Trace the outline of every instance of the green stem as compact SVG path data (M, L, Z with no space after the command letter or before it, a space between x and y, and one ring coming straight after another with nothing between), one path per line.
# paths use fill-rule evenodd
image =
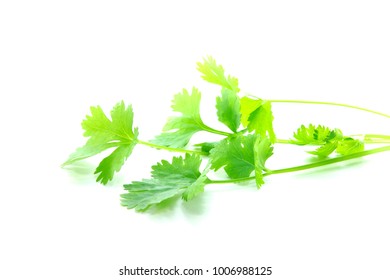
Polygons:
M390 141L390 135L373 134L366 134L363 136L368 138L383 139L389 139Z
M299 100L267 100L270 101L272 103L293 103L308 104L327 105L338 106L350 108L368 112L390 118L390 115L376 111L369 109L361 107L351 105L347 104L332 102L317 101Z
M369 139L365 139L364 142L366 144L390 144L390 140L377 140Z
M229 136L233 134L226 132L214 129L208 126L203 123L200 125L203 130L211 133L225 136Z
M367 139L372 139L370 140L375 139L390 140L390 135L376 134L353 134L349 136L352 137L364 137L365 141Z
M269 171L263 174L263 176L267 176L275 174L280 174L284 173L295 172L305 170L316 168L349 160L366 156L387 151L390 151L390 145L386 146L356 153L335 158L328 159L321 161L309 164L286 168L274 170ZM240 178L236 179L220 180L209 180L209 183L215 184L234 183L247 181L256 179L252 176L250 177Z
M281 139L276 139L275 143L282 144L294 144L289 141L291 140Z
M183 153L190 153L202 155L209 155L206 153L201 151L191 150L179 148L169 147L152 143L140 140L137 140L138 143L143 145L157 149L167 150L167 151Z
M377 148L360 152L355 153L348 155L342 156L321 161L313 163L287 168L275 170L264 173L263 176L269 176L269 175L285 173L293 172L310 169L328 165L353 159L363 157L365 156L374 154L387 151L390 151L390 146L385 146L383 147Z
M365 137L364 142L366 144L386 144L390 143L390 136L389 138L385 137L381 138L378 137L378 138L373 137L373 139L368 137ZM280 144L288 144L297 145L295 144L290 142L290 140L282 139L277 139L275 143ZM360 136L362 135L349 135L352 137Z

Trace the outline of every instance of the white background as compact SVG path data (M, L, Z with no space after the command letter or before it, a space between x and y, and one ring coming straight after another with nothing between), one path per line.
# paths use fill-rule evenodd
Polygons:
M238 77L242 91L267 99L306 99L349 103L389 113L390 73L390 5L385 1L1 1L0 8L0 116L1 121L0 268L0 279L139 279L134 277L120 277L117 272L124 266L200 268L211 269L215 266L272 266L274 274L263 279L390 279L389 179L389 154L377 155L316 171L267 177L265 186L259 192L253 184L242 186L209 186L204 194L186 204L179 201L171 207L141 214L120 206L119 194L123 193L122 184L149 176L150 166L163 158L170 159L171 154L138 146L122 170L107 187L97 184L92 173L101 156L64 169L59 166L74 149L84 143L80 123L92 105L100 105L107 111L120 100L133 105L140 138L147 140L158 134L170 112L170 98L184 87L197 86L203 93L202 107L205 123L224 129L216 123L212 106L219 87L208 85L198 77L195 63L207 55L213 55L227 72ZM279 138L288 138L299 125L312 122L340 128L347 133L390 133L389 119L352 110L329 107L274 104L275 128ZM308 162L310 157L302 149L277 145L268 167L277 168ZM192 279L213 279L205 276Z

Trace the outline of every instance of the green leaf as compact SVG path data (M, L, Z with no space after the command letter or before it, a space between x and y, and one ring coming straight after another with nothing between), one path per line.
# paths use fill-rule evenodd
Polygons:
M263 138L257 135L254 147L254 151L255 171L255 178L257 187L259 188L264 184L263 175L263 171L268 171L268 170L265 165L265 163L269 157L270 158L273 154L273 149L272 144L269 138Z
M176 185L173 185L169 183L154 179L144 179L141 181L135 181L130 184L123 186L129 193L121 194L121 205L131 209L135 208L136 211L143 211L147 210L150 206L161 203L166 200L181 194L184 190Z
M240 99L241 107L241 122L245 128L246 126L249 132L255 131L258 134L264 138L269 137L272 143L275 143L276 137L273 128L273 120L274 118L272 112L271 102L265 100L257 99L253 99L248 97L244 97Z
M264 182L263 179L263 171L269 171L265 166L266 161L273 153L273 148L270 139L261 137L261 136L255 134L245 135L246 136L241 135L233 138L227 138L221 141L211 150L210 155L211 169L216 171L223 167L228 176L233 179L246 178L250 176L253 171L255 171L256 183L259 189Z
M186 146L193 135L197 132L204 130L205 126L201 118L199 110L200 110L201 93L194 87L191 95L187 90L183 89L182 93L176 94L173 99L172 106L173 111L181 113L180 116L169 118L163 129L163 133L156 137L153 142L160 145L177 148L181 148Z
M216 105L217 111L218 120L227 126L231 131L236 132L240 125L241 114L240 113L240 100L235 92L227 88L223 88L220 96L217 97Z
M192 199L196 196L203 192L204 192L204 187L207 183L209 179L208 178L207 176L206 176L210 169L208 165L208 167L204 169L204 170L195 182L188 186L187 190L186 188L182 196L182 198L186 201L188 201Z
M121 201L122 205L130 209L133 208L138 211L142 211L146 210L151 206L162 202L170 198L181 195L183 199L187 200L191 199L203 191L208 179L206 176L207 170L200 174L199 169L201 162L201 158L196 155L185 154L185 158L181 157L174 157L171 163L165 160L157 164L152 167L152 179L145 179L141 181L136 181L123 186L128 192L121 195L122 200Z
M86 144L82 147L76 149L68 158L62 165L62 167L72 164L75 162L91 157L104 151L110 148L117 147L117 144L108 142L109 140L105 141L103 137L99 139L96 139L98 138L88 140Z
M68 159L62 166L68 165L80 160L93 156L110 148L116 148L110 155L102 160L94 173L98 174L97 181L105 184L113 178L115 172L119 171L127 158L129 157L133 149L137 143L138 129L133 127L133 111L131 105L126 107L123 101L114 106L111 112L111 120L105 115L101 107L91 107L91 115L87 115L85 120L81 123L84 130L84 136L89 138L86 144L70 155Z
M239 92L240 90L238 87L238 79L234 77L225 75L225 70L221 65L217 65L215 59L210 56L203 59L203 63L199 62L197 64L197 70L202 73L202 78L207 81L221 86L225 88L229 89L235 93Z
M238 178L242 178L249 177L251 173L255 170L254 155L254 147L256 136L254 135L249 135L243 136L242 135L232 138L227 138L221 141L212 149L210 153L211 169L218 170L223 167L229 177L234 179Z
M330 141L332 142L328 142L318 148L314 151L308 151L308 153L319 156L320 157L326 157L328 156L336 150L338 143L338 141Z
M210 56L203 59L203 63L197 62L198 71L202 73L202 78L207 81L218 85L222 86L221 96L218 96L216 104L218 120L227 126L231 131L236 132L240 125L240 104L239 97L236 95L239 91L237 78L225 75L225 71L221 65L217 65L216 61Z
M347 155L352 154L358 152L360 152L364 150L364 144L362 141L348 137L347 137L338 143L338 148L337 146L336 152L342 155Z
M332 130L329 128L321 125L315 126L311 124L307 127L301 124L301 126L294 134L294 136L295 140L290 140L290 144L291 143L299 145L323 145L330 139Z
M259 99L253 99L245 96L240 99L240 100L241 122L244 127L248 127L249 123L248 119L252 112L253 112L257 109L263 104L263 100Z
M131 154L136 143L132 143L134 144L122 145L117 148L107 157L103 159L95 170L94 174L98 174L97 181L103 184L107 184L109 180L112 180L115 172L119 172L121 168L124 164L126 160Z
M364 150L364 144L362 141L349 137L344 137L342 131L338 129L331 129L327 127L321 125L315 126L311 124L306 127L302 125L294 134L295 140L290 140L290 143L301 145L319 145L321 146L314 151L309 151L308 153L322 157L326 157L335 151L342 155L348 155L353 153L360 152Z

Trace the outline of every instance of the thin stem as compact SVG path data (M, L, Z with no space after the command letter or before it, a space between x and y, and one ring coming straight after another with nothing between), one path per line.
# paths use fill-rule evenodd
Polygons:
M386 146L369 150L364 151L352 154L329 159L309 164L301 165L293 167L286 168L274 170L269 171L263 174L263 176L267 176L275 174L279 174L299 171L306 170L337 163L374 154L383 152L390 151L390 145ZM224 180L210 180L209 182L213 184L235 183L252 180L256 178L253 176L250 177Z
M201 126L203 130L211 133L225 136L229 136L233 134L231 133L230 133L214 129L204 124L201 125Z
M390 144L390 139L388 140L379 140L369 139L365 139L364 142L366 144Z
M272 103L293 103L308 104L327 105L338 106L350 108L368 112L390 118L390 115L380 112L365 108L357 106L355 106L347 104L332 102L317 101L299 100L267 100L270 101Z
M364 139L364 143L367 144L386 144L390 143L390 136L389 138L385 137L381 138L371 138L365 137ZM288 144L297 145L291 142L290 140L282 139L278 139L274 142L278 144ZM351 137L361 136L363 135L350 135Z
M364 139L390 139L390 135L376 134L353 134L349 136L354 137L364 137Z
M289 141L291 140L281 139L276 139L275 143L282 144L294 144Z
M186 153L190 153L202 155L209 155L206 153L201 151L191 150L186 149L169 147L156 144L140 140L138 140L138 143L143 145L151 147L157 149L161 149L173 152Z
M390 139L390 135L373 134L372 134L365 134L364 136L368 138L384 139Z
M263 176L268 176L273 174L277 174L286 173L304 170L315 168L327 165L345 161L370 155L382 152L389 151L390 151L390 146L385 146L383 147L377 148L360 152L355 153L348 155L338 157L325 160L313 163L287 168L275 170L264 173Z

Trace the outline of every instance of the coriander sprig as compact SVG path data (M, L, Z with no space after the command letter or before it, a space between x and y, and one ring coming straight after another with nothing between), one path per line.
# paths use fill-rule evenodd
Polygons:
M390 150L390 145L366 150L366 144L390 144L390 135L374 134L364 134L344 135L340 129L311 124L300 126L290 139L278 139L273 127L274 116L272 110L272 103L299 103L313 105L328 105L356 109L390 118L390 115L361 107L333 102L294 100L264 100L250 95L241 96L237 78L226 74L224 68L211 57L207 57L196 65L204 80L220 86L220 93L216 98L216 117L230 132L223 131L207 126L200 113L201 93L195 86L189 91L184 89L173 97L172 110L180 115L169 117L162 132L151 141L145 141L138 138L139 133L138 128L133 127L133 111L131 105L126 106L123 101L114 106L108 117L100 107L91 107L91 112L82 123L85 137L89 137L86 144L71 154L63 166L88 158L110 149L112 153L103 159L96 168L97 182L107 184L121 168L138 144L182 154L184 156L174 156L171 161L164 160L152 166L151 178L135 181L124 185L126 193L121 196L122 206L142 211L171 198L180 196L187 201L202 193L206 185L215 184L236 183L253 180L259 189L265 182L264 178L271 175L307 170L354 159ZM271 170L266 166L266 162L274 153L277 144L285 144L317 147L307 152L319 158L313 163ZM205 141L188 148L192 136L201 131L221 136L220 141L212 142ZM210 174L220 170L224 170L229 179L210 179ZM202 161L206 161L206 167L202 168ZM338 156L330 157L334 152Z
M121 168L137 144L145 145L153 148L166 150L174 152L199 154L204 156L205 152L191 150L175 147L169 147L152 143L138 139L138 128L133 128L133 120L134 114L131 106L126 107L123 101L114 106L111 112L111 119L109 119L100 107L91 107L91 114L86 116L82 123L82 127L84 130L84 136L89 137L85 145L77 149L69 157L61 166L69 165L77 161L91 157L104 151L110 149L114 149L112 153L103 159L95 170L95 174L98 174L96 181L105 185L109 181L113 179L115 172L119 172Z

